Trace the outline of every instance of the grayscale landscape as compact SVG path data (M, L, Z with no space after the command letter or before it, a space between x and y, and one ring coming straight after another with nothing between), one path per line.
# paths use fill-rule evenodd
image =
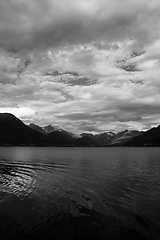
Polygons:
M160 83L160 0L27 0L0 0L0 240L7 240L136 240L160 240Z

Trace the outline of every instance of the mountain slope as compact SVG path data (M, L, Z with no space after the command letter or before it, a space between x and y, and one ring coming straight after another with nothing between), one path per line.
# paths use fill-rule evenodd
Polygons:
M42 134L30 128L24 124L21 120L17 118L13 115L8 113L0 113L0 144L9 144L13 145L26 144L40 144L45 142L45 140Z
M105 133L95 134L95 135L91 133L82 133L81 136L83 137L87 137L88 141L87 139L88 142L90 138L90 140L92 145L94 141L97 145L105 146L109 144L110 143L110 139L115 135L115 133L109 132L103 132Z
M41 128L47 133L50 133L54 131L66 131L60 127L56 125L56 126L51 125L47 125L47 126Z
M46 133L44 129L43 131L43 128L39 127L39 126L33 123L32 123L28 125L31 129L35 130L43 134L45 134Z
M121 146L137 136L141 135L142 133L142 132L134 130L132 130L130 131L126 129L125 131L120 132L116 134L110 138L110 144L108 145L113 146Z
M103 132L105 133L97 134L95 135L95 139L98 143L98 144L102 145L106 145L110 144L111 139L117 134L110 132Z
M94 135L95 134L87 133L82 133L81 136L85 136L88 137L88 143L90 138L90 141L93 145L93 141L95 141L97 145L104 146L120 146L127 142L136 136L140 135L141 133L141 132L134 130L129 131L129 130L125 129L127 130L117 133L118 134L111 132L106 132Z
M141 135L134 138L130 141L127 143L123 145L125 146L143 146L141 147L146 146L160 146L160 124L158 127L154 128L151 129L145 132Z
M68 145L72 144L71 145L75 143L76 140L77 139L68 132L66 131L57 131L59 130L55 131L57 130L54 131L47 134L48 140L53 143L63 145Z
M29 125L29 127L43 134L46 138L46 140L49 144L54 145L72 145L76 142L77 136L76 136L72 133L65 130L58 126L48 125L44 127L39 127L39 126L32 123L32 124Z
M79 136L69 132L59 127L50 125L42 128L37 125L33 124L33 123L28 126L25 125L21 120L17 118L13 115L8 113L0 113L0 145L14 145L12 146L21 145L25 145L48 146L160 146L160 126L151 129L145 132L133 131L126 130L116 134L111 132L106 132L99 134L83 133Z
M78 139L76 140L75 144L78 146L99 146L98 142L93 138L95 137L89 136L91 134L85 134L87 135L83 134L83 136L82 136Z

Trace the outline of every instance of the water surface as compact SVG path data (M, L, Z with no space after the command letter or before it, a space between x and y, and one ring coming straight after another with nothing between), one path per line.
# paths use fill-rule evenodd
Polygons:
M0 148L0 233L1 239L94 239L160 239L160 148L51 148L18 148Z

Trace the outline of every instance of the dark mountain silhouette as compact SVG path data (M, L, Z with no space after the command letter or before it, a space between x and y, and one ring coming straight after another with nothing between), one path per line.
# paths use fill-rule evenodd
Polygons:
M105 146L120 146L127 142L136 136L138 136L143 133L135 130L130 131L126 129L127 130L117 133L118 134L111 132L106 132L99 134L94 135L90 133L82 133L81 136L87 136L93 143L93 139L98 145Z
M96 133L95 138L97 142L101 145L109 145L111 143L112 139L116 134L112 132L103 132L105 133L97 134Z
M39 126L32 123L32 124L29 125L29 127L41 133L46 136L46 140L49 144L56 145L67 145L71 144L71 145L75 143L77 138L75 135L65 130L58 126L48 125L44 127L39 127Z
M142 146L140 147L147 146L160 146L160 124L159 126L155 128L155 127L145 132L139 136L136 137L124 144L124 146Z
M62 128L56 125L56 126L51 125L47 125L47 126L41 128L47 133L50 133L54 131L67 131Z
M100 144L93 138L95 137L90 136L93 134L85 134L87 135L83 134L81 137L76 140L75 144L78 146L100 146Z
M126 130L123 131L116 134L110 138L110 142L109 145L112 146L121 146L129 141L135 137L140 135L144 132L133 130L130 131L126 129Z
M96 141L96 144L104 146L109 144L111 141L110 139L115 135L115 133L109 132L103 132L105 133L95 134L96 135L89 133L82 133L81 135L84 139L84 137L88 139L89 142L89 138L93 144L94 141L95 143Z
M118 133L106 132L98 134L87 133L83 133L78 136L66 130L65 130L58 126L49 125L45 127L40 127L33 123L28 126L24 124L21 120L17 118L13 115L8 113L0 113L0 145L3 146L10 145L16 146L23 145L28 146L32 145L37 146L160 146L160 126L151 129L145 132L142 132L134 130L131 131L127 130Z
M44 134L46 133L44 129L43 131L43 128L42 128L37 125L33 123L29 124L29 127L32 129Z
M60 131L56 130L54 131L47 134L47 135L49 142L51 142L55 144L66 145L71 145L75 143L76 139L76 138L71 135L71 134L66 131Z
M0 116L0 144L22 145L23 144L44 144L45 142L45 140L42 134L30 128L24 124L21 120L17 118L13 115L8 113L1 113Z

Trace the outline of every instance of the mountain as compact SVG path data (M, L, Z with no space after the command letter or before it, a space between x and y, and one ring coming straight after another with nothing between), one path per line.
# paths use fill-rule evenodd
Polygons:
M68 146L68 145L75 146L95 146L100 145L95 141L97 140L92 139L92 135L94 139L94 135L85 133L83 135L83 132L80 136L66 130L58 126L48 125L43 127L39 127L39 126L32 123L28 126L33 129L46 135L47 141L55 145L59 145Z
M89 142L89 138L91 141L93 145L93 140L97 145L101 145L104 146L109 144L110 143L110 139L115 135L115 133L109 132L103 132L105 133L95 134L96 135L89 133L82 133L81 136L83 137L87 137Z
M145 132L139 136L136 137L124 144L124 146L141 146L139 147L148 146L160 146L160 124L159 126L155 128L155 127Z
M0 113L0 146L8 145L15 146L23 145L28 146L32 145L37 146L143 146L160 146L160 125L145 132L133 130L130 131L126 129L126 130L118 133L108 132L101 133L97 134L87 133L83 133L79 135L74 134L58 126L49 125L44 127L41 127L33 123L28 126L24 124L21 120L17 118L13 115L8 113Z
M49 141L54 142L56 143L54 144L68 145L72 144L71 145L75 143L76 139L75 135L68 131L58 126L57 126L50 125L46 126L42 128L48 136Z
M58 126L49 125L42 127L39 126L33 123L32 123L28 125L29 127L39 132L43 133L47 133L47 134L52 132L55 131L67 131Z
M35 130L43 134L45 134L46 133L44 129L33 123L32 123L28 125L31 129Z
M32 129L24 124L21 120L17 118L13 115L8 113L0 113L0 143L1 145L6 144L14 145L33 144L38 144L40 145L45 143L45 140L42 134Z
M47 133L50 133L54 131L66 131L64 129L58 126L48 125L44 127L41 128Z
M48 140L53 143L55 144L62 145L74 145L74 144L76 140L77 139L68 132L64 130L65 131L54 130L56 131L53 131L47 134Z
M116 134L110 138L110 144L108 145L113 146L121 146L137 136L141 135L144 132L133 130L127 130L127 129L123 131Z
M24 124L21 120L17 118L13 115L8 113L0 113L0 145L34 145L43 146L68 145L72 145L76 142L77 138L73 136L72 135L72 134L64 130L59 130L49 131L49 133L48 133L42 128L37 125L33 124L33 123L28 126Z
M94 134L96 135L89 133L82 133L81 136L84 137L84 136L88 137L88 142L90 138L90 141L93 143L94 140L97 144L97 145L104 146L120 146L127 142L136 136L138 136L143 133L135 130L132 130L130 131L126 129L127 130L117 133L118 134L111 132L106 132L98 134Z
M32 123L32 124L29 125L29 127L45 135L46 139L47 142L53 145L73 145L78 137L74 134L58 126L48 125L43 127L39 127L39 126Z
M79 138L76 140L75 145L78 146L99 146L98 142L96 141L94 137L90 136L93 134L86 134L88 133L84 134Z
M105 133L97 134L96 133L95 138L97 142L101 145L106 145L110 144L111 140L116 134L112 132L103 132Z

